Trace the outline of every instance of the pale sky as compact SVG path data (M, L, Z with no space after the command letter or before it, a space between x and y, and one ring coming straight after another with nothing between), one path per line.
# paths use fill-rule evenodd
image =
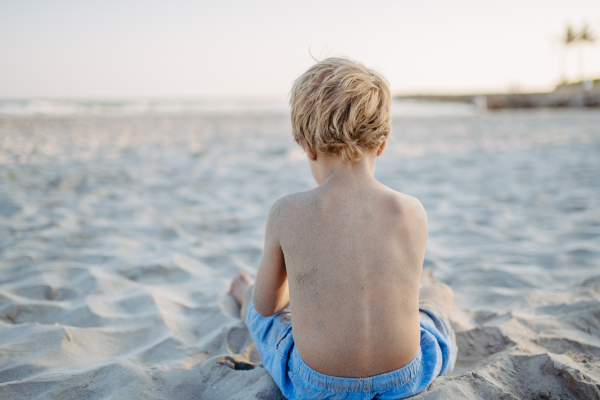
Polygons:
M390 82L394 93L498 92L517 86L525 90L551 90L559 79L559 58L564 49L557 43L568 22L578 27L586 20L600 39L600 0L519 0L489 1L476 0L366 1L244 1L222 0L215 1L91 0L0 0L0 98L86 98L237 97L286 98L294 79L314 63L308 51L318 58L340 55L348 56L384 73ZM600 41L584 50L585 75L600 78ZM577 50L573 48L567 56L569 77L578 79Z

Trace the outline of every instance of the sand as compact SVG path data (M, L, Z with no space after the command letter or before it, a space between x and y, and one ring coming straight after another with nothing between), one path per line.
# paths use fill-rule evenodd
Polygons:
M263 247L264 227L270 205L283 194L315 187L305 160L291 139L286 115L223 116L0 117L0 399L278 399L281 395L264 368L233 303L226 293L231 280L239 270L254 276ZM600 121L600 113L583 109L394 119L394 138L377 164L376 177L388 186L420 198L428 213L430 231L425 263L457 293L451 320L457 332L459 355L453 375L440 378L414 399L600 399Z

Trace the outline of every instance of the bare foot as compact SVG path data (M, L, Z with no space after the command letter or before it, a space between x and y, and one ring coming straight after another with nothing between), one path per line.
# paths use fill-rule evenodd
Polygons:
M240 272L233 281L230 288L229 294L235 299L239 306L242 306L245 290L255 282L252 279L248 274L244 272Z
M436 283L435 277L434 279L433 275L433 269L429 267L423 269L421 277L420 286L423 286L432 285Z

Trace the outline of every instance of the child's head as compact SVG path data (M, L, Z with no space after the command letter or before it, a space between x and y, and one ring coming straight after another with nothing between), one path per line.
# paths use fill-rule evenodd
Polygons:
M385 78L361 64L344 58L329 58L315 64L296 80L292 88L290 101L292 126L294 139L304 150L316 154L328 154L339 155L343 161L354 162L361 159L363 150L369 150L379 147L389 136L391 129L391 92Z

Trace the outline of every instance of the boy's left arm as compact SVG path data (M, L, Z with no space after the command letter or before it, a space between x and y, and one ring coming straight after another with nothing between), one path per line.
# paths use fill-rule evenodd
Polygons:
M289 291L288 280L284 257L280 242L279 230L282 222L281 212L282 200L280 199L272 207L268 218L265 237L265 244L263 253L257 274L253 294L253 300L256 311L263 316L270 316L280 312L289 305Z

